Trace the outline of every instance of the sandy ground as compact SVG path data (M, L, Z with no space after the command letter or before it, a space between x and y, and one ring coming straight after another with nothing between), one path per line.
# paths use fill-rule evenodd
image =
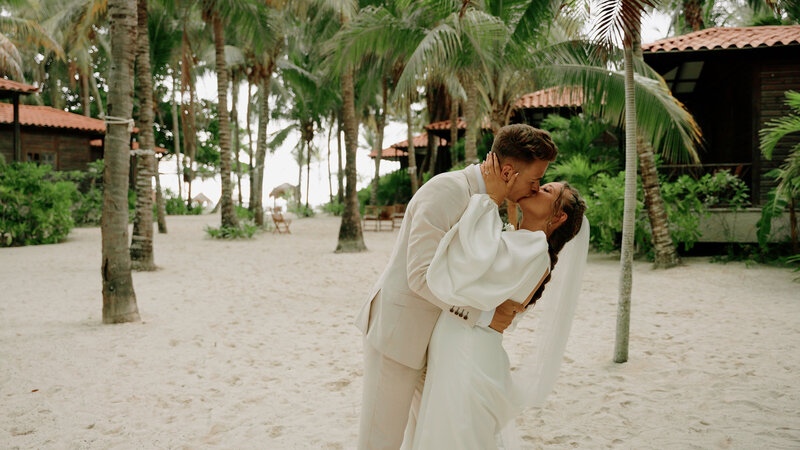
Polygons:
M64 244L0 250L0 448L180 448L347 449L355 447L362 375L361 338L351 323L363 298L388 259L396 233L366 233L367 254L334 255L339 220L328 216L294 221L291 235L264 234L251 241L215 241L204 237L203 224L219 224L218 216L170 217L170 234L155 237L156 261L161 271L133 274L142 323L101 325L100 229L75 229ZM518 424L531 448L738 448L800 448L800 287L789 270L739 264L710 264L706 259L690 258L684 267L655 272L645 263L636 263L629 363L612 364L617 291L617 259L610 256L592 255L559 383L546 408L520 416ZM513 364L533 332L524 322L505 342Z

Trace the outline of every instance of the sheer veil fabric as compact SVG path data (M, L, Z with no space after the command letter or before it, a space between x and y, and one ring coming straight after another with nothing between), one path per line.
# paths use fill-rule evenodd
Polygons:
M513 384L520 411L525 408L543 406L557 379L570 331L574 314L579 296L581 284L586 265L589 243L589 222L584 215L579 233L565 245L559 254L558 262L541 298L537 301L534 345L523 358L517 370L512 374ZM507 450L516 450L522 448L522 442L513 420L501 432L503 448Z

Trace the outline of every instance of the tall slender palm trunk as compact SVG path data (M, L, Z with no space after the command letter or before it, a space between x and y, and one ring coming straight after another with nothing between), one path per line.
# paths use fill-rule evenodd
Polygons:
M128 240L128 220L127 197L129 165L130 137L127 125L112 122L107 125L107 133L105 141L103 205L101 225L102 243L102 263L101 268L103 300L103 323L120 323L140 320L131 274ZM108 0L108 16L110 20L111 64L108 103L110 116L130 120L132 111L133 73L137 28L135 0Z
M654 250L654 268L668 268L676 266L679 262L676 246L672 239L669 228L669 222L660 187L655 157L652 146L646 137L638 135L637 152L639 160L642 183L645 199L645 206L648 214L651 227ZM632 45L634 58L643 59L640 28L632 31Z
M154 174L156 189L156 201L157 223L158 232L161 234L167 234L168 231L166 219L166 211L165 200L160 181L159 164L160 160L154 157Z
M375 170L371 188L370 203L372 205L377 205L377 197L380 173L380 165L382 157L382 148L385 128L386 116L386 111L388 103L387 94L387 82L385 77L382 84L382 102L381 111L377 113L375 122L376 126L376 138L374 148L376 152L375 163Z
M344 206L337 244L336 252L359 252L367 250L363 238L356 186L357 180L356 161L358 126L355 109L354 75L352 70L346 70L341 79L343 103L343 122L345 135L346 153L345 175L347 180Z
M342 124L341 109L337 118L337 140L338 162L338 169L337 173L338 189L337 197L340 204L344 204L344 174L342 138Z
M184 146L185 150L184 154L188 161L184 160L184 174L187 184L187 206L191 208L192 196L192 182L194 177L193 166L196 154L196 135L195 92L193 66L193 58L188 35L186 29L186 24L184 24L182 42L181 82L182 98L181 104L182 108L182 122L184 133Z
M468 164L473 164L478 162L477 149L477 137L479 124L477 115L478 99L479 94L476 82L470 78L466 78L465 85L467 97L465 107L465 119L466 123L465 142L465 162Z
M90 98L90 86L89 77L87 74L88 68L84 67L84 68L79 69L78 73L80 80L81 86L80 93L83 115L87 117L91 117Z
M93 95L94 95L96 104L98 109L99 117L105 117L105 111L100 93L98 88L96 79L92 76L90 76L89 79Z
M150 49L149 41L147 0L137 0L138 30L136 57L136 76L138 84L137 89L140 104L138 122L140 147L136 153L136 207L133 222L133 231L130 249L132 268L136 270L145 271L155 270L153 250L153 174L155 166L153 124L153 110L152 75L150 65Z
M234 152L235 170L237 179L238 197L238 204L241 208L243 204L241 179L242 175L240 160L240 132L237 107L239 99L239 83L238 70L232 70L232 98L231 119L233 126L233 146Z
M252 141L251 121L252 113L252 81L248 78L247 105L246 116L246 130L248 141L248 174L250 187L249 192L249 197L248 208L250 211L254 211L254 192L254 157Z
M176 159L176 166L178 182L178 198L182 199L183 172L182 168L181 155L179 119L178 94L177 96L178 89L176 73L177 68L173 68L173 87L172 110L172 120L174 140L174 151Z
M628 361L628 349L629 337L632 279L633 248L635 228L635 215L637 171L636 162L637 127L634 90L633 53L630 42L626 42L624 51L625 65L625 134L626 138L625 153L625 183L623 217L622 241L621 246L619 292L614 359L615 363L622 363Z
M333 200L332 179L331 181L332 175L331 166L330 162L331 154L331 139L333 128L333 119L332 117L330 124L328 137L327 142L327 159L326 157L327 163L328 178L329 190L329 202L333 204Z
M306 150L307 154L306 163L306 195L305 206L308 210L309 207L310 189L310 167L312 156L312 147L310 139L306 141Z
M225 227L238 227L238 220L234 208L232 196L231 163L231 143L230 122L227 109L228 72L225 60L225 39L222 18L218 12L214 11L211 18L214 34L215 58L218 95L218 107L220 158L221 196L220 204L221 210L221 225Z
M459 102L456 97L452 97L449 119L450 131L450 143L449 141L451 156L451 167L458 165L458 156L455 147L458 140L458 118Z
M406 105L407 134L408 148L408 158L409 164L408 171L411 181L412 196L419 188L419 180L417 174L416 151L413 142L412 114L411 111L411 101L409 98Z
M264 227L263 193L263 182L267 142L267 129L269 117L269 103L268 103L270 84L270 76L260 79L259 94L259 98L260 102L257 135L257 143L255 165L254 170L255 174L255 178L251 187L254 191L254 208L256 225ZM274 67L270 60L270 67ZM271 74L271 69L266 73Z

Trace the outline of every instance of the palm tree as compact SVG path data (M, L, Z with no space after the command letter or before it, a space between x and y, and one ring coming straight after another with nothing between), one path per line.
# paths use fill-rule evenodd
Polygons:
M212 27L214 41L218 99L217 110L219 124L220 172L222 189L221 200L221 226L226 227L238 227L238 220L233 206L231 172L231 146L230 121L227 108L228 84L228 72L225 57L225 42L224 23L226 17L222 15L227 11L222 3L217 0L204 0L203 7L203 19Z
M131 119L133 92L133 73L136 36L137 38L136 5L135 0L109 0L110 17L115 18L110 22L111 58L111 67L109 97L109 116L117 119L108 122L105 146L105 159L102 222L102 260L101 273L103 281L103 323L115 323L140 321L131 274L131 263L128 249L127 226L128 221L127 196L129 161L129 138L128 124Z
M23 58L22 53L26 51L38 51L43 50L44 55L53 54L60 59L65 55L61 46L42 25L32 18L25 18L14 14L10 15L0 14L0 76L4 76L21 81L25 81L26 62L33 61L33 58ZM28 8L27 0L8 0L6 3L13 13L21 12Z
M625 132L626 136L625 167L625 187L621 252L620 289L618 307L614 362L621 363L628 361L628 351L632 281L633 246L635 227L636 175L637 122L634 77L634 53L633 46L640 29L641 17L644 8L653 6L652 0L601 0L597 34L611 44L614 37L621 38L624 50L625 88Z
M779 183L771 195L769 203L763 207L767 209L782 209L781 203L788 203L789 208L792 249L793 254L800 253L798 246L798 225L796 213L797 207L797 201L800 196L800 143L797 143L788 150L788 156L784 164L772 172ZM794 111L786 116L768 121L766 127L760 131L761 151L767 159L772 159L773 153L779 142L786 136L793 133L800 133L800 92L792 91L786 91L786 104ZM764 237L759 236L759 241L765 242L770 230L772 217L768 217L760 226L759 235L764 235Z
M140 147L136 154L136 206L133 224L132 242L130 247L131 263L134 270L148 271L155 270L153 250L153 222L152 181L156 165L154 149L153 120L153 100L152 75L150 63L150 50L148 24L148 0L137 0L138 30L136 56L136 76L138 87L137 92L140 104L138 121L137 125L139 129Z

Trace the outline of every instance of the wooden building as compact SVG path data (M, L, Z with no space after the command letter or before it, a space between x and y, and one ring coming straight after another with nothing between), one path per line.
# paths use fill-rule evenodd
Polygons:
M394 144L387 148L382 150L381 157L383 159L399 161L401 165L401 169L407 169L409 165L408 154L408 139ZM428 161L426 161L428 150L428 133L423 133L412 138L415 150L416 162L421 171L429 171ZM436 174L449 170L451 166L450 144L444 139L437 137L437 142ZM377 152L373 150L368 156L373 159L377 156Z
M727 28L712 28L661 40L643 46L645 61L663 76L675 96L690 111L701 128L705 141L700 153L703 171L730 170L747 182L751 190L751 198L754 206L761 205L775 182L764 174L779 166L786 159L789 149L800 140L800 136L790 135L783 139L776 149L772 160L765 159L761 154L759 146L759 132L771 120L785 115L789 110L784 103L786 90L800 91L800 25ZM676 173L694 169L678 165L663 165L662 169Z

